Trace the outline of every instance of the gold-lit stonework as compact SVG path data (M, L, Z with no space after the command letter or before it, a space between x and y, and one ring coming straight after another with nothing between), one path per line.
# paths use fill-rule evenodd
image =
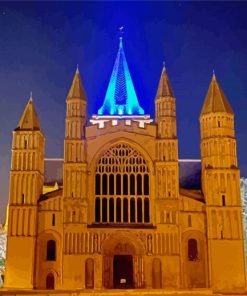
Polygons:
M6 290L33 289L49 289L62 290L61 295L72 295L71 290L77 290L79 294L92 290L96 293L117 295L125 293L121 289L134 289L128 292L134 295L136 290L159 295L184 291L185 295L200 295L215 292L244 292L246 287L244 248L239 180L233 112L214 75L200 115L201 145L202 191L179 188L178 144L176 122L176 102L165 67L162 72L155 101L155 122L144 116L113 117L93 116L91 124L86 122L86 95L77 69L67 100L64 148L63 183L44 187L44 153L45 141L33 103L30 99L18 125L13 134L8 213L8 232L6 269L4 285Z

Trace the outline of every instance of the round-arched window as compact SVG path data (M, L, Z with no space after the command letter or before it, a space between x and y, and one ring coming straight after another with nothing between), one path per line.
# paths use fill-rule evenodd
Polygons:
M102 155L98 161L95 172L95 223L150 223L150 209L149 200L150 190L149 169L145 160L139 151L126 144L119 144L112 147Z

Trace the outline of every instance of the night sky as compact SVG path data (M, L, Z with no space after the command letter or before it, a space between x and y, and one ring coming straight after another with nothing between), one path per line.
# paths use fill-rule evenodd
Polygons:
M180 158L200 158L198 117L214 70L218 80L230 102L235 114L236 135L238 142L238 152L241 175L247 177L247 140L246 136L247 96L247 3L241 2L135 2L72 2L8 3L0 2L0 184L1 188L0 203L0 222L4 222L5 210L8 197L8 183L10 163L12 131L15 128L32 91L34 101L46 139L46 157L63 157L63 149L65 106L66 97L78 63L88 102L88 119L102 104L118 49L118 28L124 25L124 49L140 105L153 116L154 112L154 99L164 59L177 101L177 116Z

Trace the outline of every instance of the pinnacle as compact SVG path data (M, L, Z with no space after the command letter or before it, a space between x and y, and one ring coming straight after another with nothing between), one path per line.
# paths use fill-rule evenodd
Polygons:
M40 130L40 124L38 116L33 103L32 94L31 94L28 102L21 117L17 127L16 130Z
M202 108L201 115L209 113L222 112L233 114L233 111L229 102L220 86L217 81L215 73L213 72L212 78L210 83L206 97Z
M73 80L71 87L68 94L67 99L78 98L82 100L86 101L86 97L84 88L82 84L80 76L78 64L77 67Z
M168 97L166 96L173 97L174 97L174 94L168 77L164 61L163 63L163 67L160 79L156 96L156 98L163 97Z
M216 77L214 69L213 70L212 80L216 80Z

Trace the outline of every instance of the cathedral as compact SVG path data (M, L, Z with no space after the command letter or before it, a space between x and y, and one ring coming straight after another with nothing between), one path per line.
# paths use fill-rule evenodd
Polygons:
M178 143L176 121L176 100L165 67L163 67L156 94L150 101L155 107L155 119L151 118L139 104L125 56L122 37L120 37L117 55L104 100L97 113L87 121L87 99L78 68L67 96L63 159L45 159L45 137L32 98L28 102L16 128L13 132L7 231L7 254L4 287L8 289L35 289L91 291L113 289L133 289L146 290L150 289L171 290L205 289L217 293L244 292L246 286L245 263L240 186L240 174L237 161L233 111L214 74L212 78L199 116L201 161L193 162L178 159Z

